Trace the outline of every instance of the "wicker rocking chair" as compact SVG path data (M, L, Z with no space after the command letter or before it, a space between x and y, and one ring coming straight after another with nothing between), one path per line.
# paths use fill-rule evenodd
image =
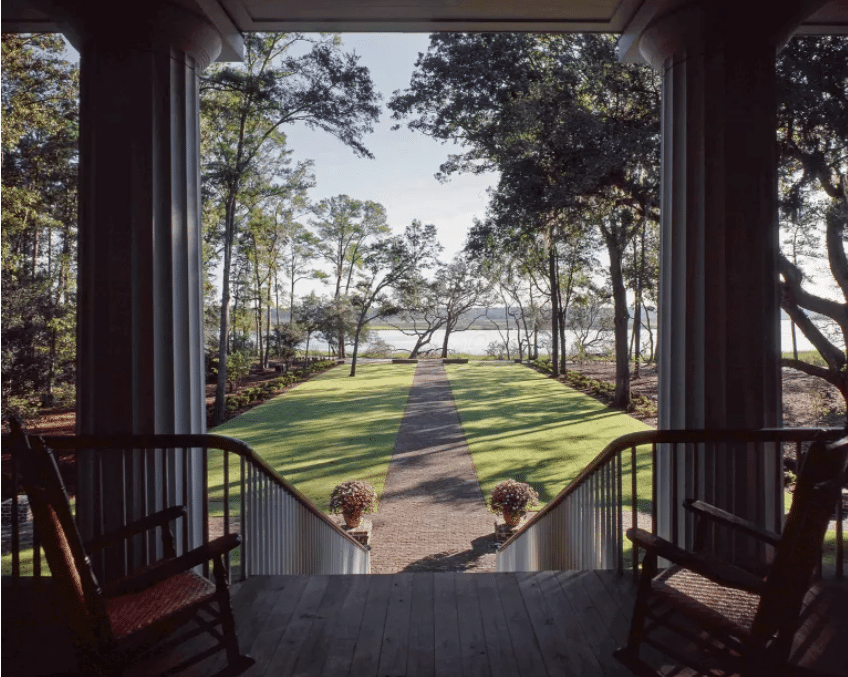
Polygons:
M781 536L699 501L687 501L684 506L697 516L695 552L685 550L640 529L627 530L628 538L645 551L627 645L613 653L635 676L660 675L640 654L642 643L683 663L699 671L725 675L738 674L749 677L805 674L789 665L789 657L801 617L802 606L821 553L822 543L832 511L848 471L848 437L831 444L814 443L799 474L791 508ZM697 550L711 524L738 530L776 548L774 559L764 577ZM674 650L669 631L687 640L698 649L683 656ZM670 561L672 566L658 573L658 557Z
M19 459L24 489L28 495L35 525L51 571L53 583L58 592L75 640L80 669L83 674L118 674L149 651L153 644L194 618L219 641L219 648L225 649L230 668L236 672L251 665L253 660L240 654L230 602L228 578L223 556L240 543L239 534L230 534L177 557L169 523L187 515L184 506L171 507L84 544L79 535L54 455L39 436L26 436L17 422L12 422L13 448ZM164 558L135 574L101 586L94 573L87 553L161 527ZM214 583L192 570L213 560Z

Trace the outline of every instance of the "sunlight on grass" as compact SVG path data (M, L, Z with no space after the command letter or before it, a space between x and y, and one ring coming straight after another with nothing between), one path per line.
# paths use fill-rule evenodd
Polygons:
M623 413L613 411L591 398L523 366L470 363L466 365L450 365L446 367L462 424L484 496L487 498L496 483L509 477L530 483L540 493L540 508L563 489L609 442L627 433L648 430L648 426ZM638 459L638 493L641 509L649 509L651 488L649 448ZM626 506L630 500L630 476L628 463L623 481Z
M349 366L342 365L287 392L210 431L243 440L322 510L328 511L329 495L334 485L348 479L364 480L372 484L381 497L389 463L415 371L415 364L369 364L358 366L356 378L349 378ZM220 515L223 502L223 464L220 455L210 454L209 469L210 513ZM231 464L230 491L236 491L236 464Z
M27 577L33 576L33 548L30 546L21 549L20 554L20 571L22 576ZM2 576L11 576L12 572L12 553L2 554ZM45 558L43 550L41 552L41 576L51 576L50 571Z

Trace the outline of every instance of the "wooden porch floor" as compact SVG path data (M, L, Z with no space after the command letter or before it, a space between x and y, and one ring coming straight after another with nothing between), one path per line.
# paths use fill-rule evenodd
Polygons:
M476 676L540 677L557 675L614 677L630 675L610 654L625 640L636 589L631 576L605 571L516 573L512 574L413 573L361 576L287 576L253 577L235 589L233 599L240 644L257 662L242 673L245 677L299 675L311 677ZM61 665L62 641L55 629L60 616L38 621L31 605L24 606L3 587L3 675L69 674L69 665ZM848 588L843 584L829 589L805 614L804 625L796 640L796 656L803 665L837 677L848 677ZM229 674L222 651L203 657L213 642L205 634L157 653L131 669L127 677L139 677L165 673L204 677ZM663 670L668 675L689 675L698 673Z
M529 574L408 573L364 576L292 576L252 577L242 585L233 599L242 650L257 660L244 677L295 675L334 677L443 675L470 676L540 677L550 675L630 675L610 655L625 635L635 592L630 577L621 578L609 572L544 572ZM224 667L223 654L186 670L185 675L210 675ZM132 675L151 674L172 664L173 659L143 666Z

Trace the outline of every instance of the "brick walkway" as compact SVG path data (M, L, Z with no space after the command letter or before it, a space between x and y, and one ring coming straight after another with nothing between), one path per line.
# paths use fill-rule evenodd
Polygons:
M372 573L394 573L402 571L493 571L495 566L494 514L487 512L476 474L464 437L444 367L439 360L419 361L389 468L379 512L369 516L374 525L372 540Z

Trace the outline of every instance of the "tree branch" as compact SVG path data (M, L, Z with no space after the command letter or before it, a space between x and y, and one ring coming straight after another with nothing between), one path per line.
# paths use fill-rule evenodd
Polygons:
M811 312L820 314L832 319L839 325L844 334L848 334L848 305L829 300L806 292L802 286L803 275L800 269L781 254L779 260L779 271L785 280L782 286L782 304L787 312L791 314L788 305L800 307Z
M846 363L846 355L841 351L826 338L802 309L794 301L793 297L786 292L787 286L784 282L781 306L784 310L801 330L804 335L827 362L831 372L838 373L845 369Z
M781 361L782 366L790 367L812 376L820 378L834 385L844 396L846 393L844 379L840 379L831 371L825 368L802 361L790 358L783 358Z

